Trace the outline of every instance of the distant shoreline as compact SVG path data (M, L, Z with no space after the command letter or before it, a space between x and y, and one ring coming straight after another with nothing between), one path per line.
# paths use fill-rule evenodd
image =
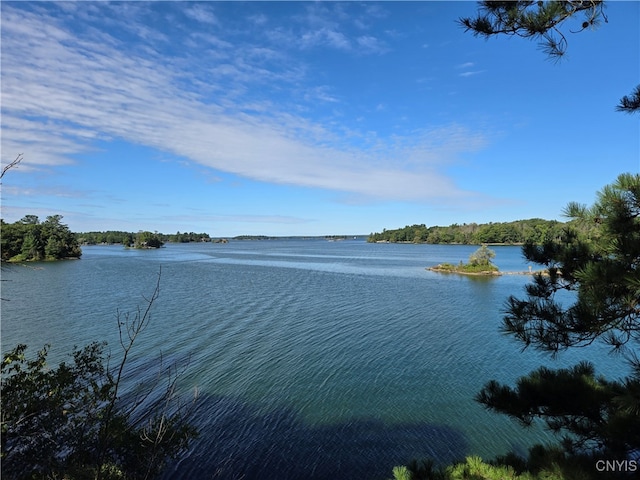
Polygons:
M448 242L431 243L427 242L400 241L395 242L387 240L380 240L373 242L369 242L367 243L386 244L401 244L424 245L450 245L461 246L465 245L474 246L484 245L491 246L523 246L525 242L515 242L511 243L509 242L470 243Z

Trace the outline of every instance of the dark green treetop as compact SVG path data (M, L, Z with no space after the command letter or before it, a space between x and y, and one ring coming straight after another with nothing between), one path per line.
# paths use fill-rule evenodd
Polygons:
M569 204L565 211L567 215L582 222L599 225L599 235L589 240L579 237L569 230L561 243L548 242L540 246L526 244L523 251L528 260L548 267L549 277L536 277L536 283L527 289L528 299L523 301L511 296L508 301L508 314L505 320L505 329L524 342L554 353L570 347L587 345L601 337L614 348L620 349L631 341L640 342L640 175L627 173L619 176L616 182L603 188L596 203L590 208L574 203ZM561 291L577 292L577 299L573 305L565 308L555 294Z

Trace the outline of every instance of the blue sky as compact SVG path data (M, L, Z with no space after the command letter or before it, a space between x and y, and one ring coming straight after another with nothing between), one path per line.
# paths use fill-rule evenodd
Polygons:
M477 39L456 24L456 19L476 13L476 2L149 2L1 2L2 165L23 153L23 163L3 177L2 217L11 223L30 213L42 217L59 213L73 231L111 230L197 231L217 236L361 234L417 223L432 225L513 220L536 217L559 220L567 202L593 203L597 191L624 171L640 171L639 119L614 111L618 100L640 82L640 2L610 2L606 9L608 21L595 30L570 34L567 58L558 64L549 61L533 41L514 38Z

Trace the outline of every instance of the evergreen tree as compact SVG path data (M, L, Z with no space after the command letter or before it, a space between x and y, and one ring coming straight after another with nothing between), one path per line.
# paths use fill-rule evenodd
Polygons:
M569 348L586 347L596 342L606 342L631 367L626 377L610 381L596 374L594 364L582 362L572 368L556 370L541 368L518 380L514 388L491 381L477 395L477 400L492 410L509 415L528 425L541 418L551 430L563 436L563 445L567 453L585 452L623 459L640 451L640 359L638 355L640 344L640 174L621 174L614 183L603 188L591 209L574 203L567 207L566 214L589 235L580 235L569 225L559 239L548 238L542 245L525 244L522 251L528 260L547 267L549 276L535 275L532 283L526 287L526 299L508 298L503 325L504 332L513 335L524 344L553 354ZM544 51L553 59L562 58L568 44L564 31L574 33L595 27L601 19L607 20L603 10L604 1L518 1L514 2L482 1L477 17L459 19L460 24L475 35L487 38L497 35L512 35L540 40ZM628 113L640 112L640 86L620 100L616 110Z
M38 224L31 227L24 236L20 251L23 259L30 260L42 260L44 256L42 250L42 243Z
M568 228L561 242L547 242L539 246L528 244L523 248L526 259L547 267L549 276L535 275L533 283L527 286L525 299L509 297L503 325L505 332L513 335L526 346L531 346L554 354L572 347L585 347L602 340L631 364L630 374L621 380L612 381L596 375L594 366L586 361L570 369L552 370L541 368L519 380L515 388L501 385L494 381L487 384L478 396L478 400L490 409L510 415L528 426L536 418L542 418L551 430L564 435L563 444L569 453L580 450L603 451L623 458L640 448L640 360L638 356L640 343L640 174L621 174L614 184L606 186L598 195L597 202L590 208L570 203L565 213L579 221L598 225L599 236L587 240ZM559 296L558 292L572 292L575 301L569 304Z
M36 215L27 215L19 221L12 224L1 223L1 243L2 251L0 257L1 261L28 261L53 260L67 258L78 258L83 254L74 235L67 226L60 221L64 218L60 215L48 216L44 222L40 222Z

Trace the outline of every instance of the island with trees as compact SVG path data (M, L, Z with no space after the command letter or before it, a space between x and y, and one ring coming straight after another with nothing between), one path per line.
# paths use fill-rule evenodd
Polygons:
M141 246L145 243L152 248L154 244L156 248L163 245L168 242L173 243L210 242L211 239L208 233L183 232L177 231L176 234L166 234L141 230L136 233L123 231L110 230L108 231L96 231L76 233L77 240L82 245L108 245L121 244L127 247L134 246Z
M81 245L116 245L120 244L128 248L149 249L161 248L168 242L174 243L211 242L211 238L208 233L183 232L179 231L175 234L165 234L143 230L136 233L116 230L74 233L62 222L62 215L55 215L47 216L45 221L40 221L37 215L27 215L15 223L8 223L0 218L1 234L1 262L11 262L50 261L66 259L79 259L82 254Z
M133 245L129 244L124 246L131 247L141 249L155 249L160 248L164 246L164 242L161 238L159 234L147 231L140 231L135 235Z
M67 225L61 222L63 217L59 215L48 216L42 223L36 215L27 215L20 220L9 224L0 219L0 224L2 231L1 240L1 258L3 262L47 261L65 259L75 259L80 258L82 252L76 237L69 229Z

